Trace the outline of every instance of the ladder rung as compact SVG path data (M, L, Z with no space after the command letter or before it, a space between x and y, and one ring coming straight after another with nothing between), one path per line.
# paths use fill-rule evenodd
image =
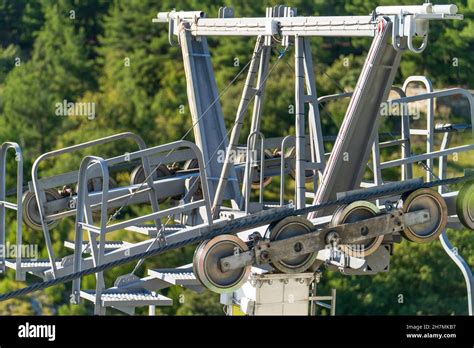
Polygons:
M333 297L331 296L314 296L309 298L311 299L309 300L324 301L332 301L333 299Z
M331 309L332 307L331 305L318 301L316 301L316 304L321 307L328 309Z
M305 165L305 169L310 170L319 170L323 169L323 165L322 163L312 162L306 162Z
M5 201L0 201L0 206L2 205L6 208L13 210L17 210L18 208L17 204L12 203Z
M78 222L77 224L83 227L84 229L92 232L101 233L101 231L100 227L95 226L88 224L84 222Z
M394 68L392 65L377 65L371 64L372 67L377 68L390 70Z
M400 145L404 144L409 140L405 139L395 139L397 140L392 140L384 142L379 143L379 147L382 148L384 148L392 146Z
M189 55L191 56L202 57L211 57L210 54L194 53L190 53Z
M428 134L428 130L424 129L411 129L410 132L411 135L426 135Z

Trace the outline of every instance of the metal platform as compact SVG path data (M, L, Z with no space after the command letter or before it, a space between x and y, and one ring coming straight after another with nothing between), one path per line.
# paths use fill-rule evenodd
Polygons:
M145 290L131 290L126 292L112 291L103 291L101 295L101 300L100 307L103 309L101 314L105 314L105 308L109 307L114 308L128 314L133 315L136 307L152 306L170 306L173 304L173 300L160 294ZM81 298L88 300L95 304L96 304L96 292L93 290L82 290L80 293Z
M128 231L140 233L149 236L153 237L157 235L157 230L156 226L152 225L143 224L141 225L132 226L125 228ZM178 224L174 224L172 225L168 225L164 227L163 226L162 232L163 231L165 235L170 234L182 230L187 227L184 225Z
M196 278L193 272L192 264L188 264L177 268L155 269L151 269L147 271L149 275L157 278L167 282L171 284L185 287L195 291L202 291L203 287L201 283Z
M109 241L105 243L105 251L117 250L118 249L128 246L132 245L134 243L130 243L122 241ZM82 243L83 247L83 253L90 253L91 251L89 242L85 241ZM74 250L75 246L73 241L65 241L64 244L65 247Z
M43 279L46 279L44 272L51 269L51 264L49 260L45 259L22 259L19 265L16 259L5 259L5 266L16 271L16 279L19 281L24 281L26 280L25 276L27 272ZM63 261L59 260L55 262L56 267L60 267Z
M21 267L22 271L29 272L41 272L51 268L51 264L49 260L45 259L40 259L36 260L30 259L31 260L25 259L21 261ZM16 259L6 259L5 261L5 265L9 268L16 270L17 268ZM57 261L56 264L57 266L61 265L61 261Z

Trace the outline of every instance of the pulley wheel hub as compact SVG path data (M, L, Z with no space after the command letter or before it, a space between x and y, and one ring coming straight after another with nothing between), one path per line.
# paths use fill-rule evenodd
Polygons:
M460 221L465 227L469 229L474 230L474 181L472 181L464 184L464 185L459 192L456 201L456 208L458 217Z
M217 293L226 293L231 292L241 287L245 282L250 274L251 266L247 266L242 268L225 272L221 271L220 262L221 259L229 256L248 251L248 247L242 240L235 236L231 235L221 235L201 244L196 250L193 262L193 270L198 280L206 287L210 290Z
M300 217L289 217L282 220L270 228L270 240L275 241L282 240L297 236L303 235L312 232L314 228L313 224L307 219ZM291 257L271 262L271 265L276 269L283 273L300 273L305 271L313 264L316 259L317 253L313 252L311 253L301 254ZM299 252L303 251L301 243L296 243L293 247L294 251Z
M377 216L380 212L377 206L369 202L363 201L357 201L350 204L341 206L336 210L331 221L331 225L335 226L348 223L352 223L368 219ZM375 252L380 246L383 240L384 236L378 236L359 244L345 245L340 245L342 252L349 254L360 254L367 256Z
M42 225L37 203L35 193L28 191L23 194L22 200L23 208L23 222L30 228L34 230L41 231L42 229ZM47 202L57 200L62 198L60 194L56 190L52 189L44 190ZM59 222L58 220L47 222L48 229L52 229L57 226Z
M410 241L418 243L427 243L438 238L446 226L448 213L446 204L442 196L437 192L430 189L419 189L409 194L403 201L403 210L405 213L409 212L413 212L426 209L429 210L430 216L430 221L420 224L405 227L405 229L402 233L403 236Z

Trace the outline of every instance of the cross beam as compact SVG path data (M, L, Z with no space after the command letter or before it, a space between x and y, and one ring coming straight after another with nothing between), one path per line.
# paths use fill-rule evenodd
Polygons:
M457 14L457 7L453 5L438 5L424 4L420 6L382 6L377 8L372 15L364 16L295 16L296 9L290 9L290 17L275 16L270 18L266 17L236 18L206 18L203 11L182 11L160 12L152 21L159 23L170 23L170 28L176 36L181 22L189 22L189 31L194 36L272 36L277 35L284 36L347 36L351 37L358 36L372 37L376 35L378 23L382 17L400 25L394 26L395 35L406 36L411 35L426 36L427 22L431 20L462 19L463 15Z

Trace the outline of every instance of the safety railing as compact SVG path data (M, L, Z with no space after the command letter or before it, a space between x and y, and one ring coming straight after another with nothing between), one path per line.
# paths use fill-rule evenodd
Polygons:
M40 164L46 160L62 155L71 153L95 146L126 139L130 139L134 141L141 150L146 149L146 145L142 138L135 134L130 132L126 132L79 144L45 153L37 158L33 164L32 171L32 190L34 191L37 203L39 216L44 236L46 247L53 274L55 276L57 268L48 223L50 218L46 212L46 207L47 199L45 191L48 189L77 182L77 172L73 172L47 178L41 181L38 175L38 171ZM149 167L145 159L143 165ZM62 216L56 217L53 218L59 218ZM71 210L74 211L73 207Z
M474 98L468 90L456 88L433 92L431 82L425 76L412 76L407 79L402 88L393 87L392 91L396 92L401 98L388 101L392 105L402 105L400 110L401 126L401 138L397 139L394 134L390 133L393 139L380 143L377 135L373 148L374 178L374 184L379 185L383 184L382 173L380 172L384 169L401 166L402 181L413 178L413 164L422 161L426 161L427 175L427 181L432 180L433 164L433 160L437 158L441 158L453 153L470 151L474 149L474 145L464 145L451 148L447 148L448 141L444 140L441 150L434 152L434 135L436 131L434 124L433 99L450 96L459 95L466 97L469 102L471 117L471 124L474 124ZM426 129L411 129L410 124L409 115L405 115L405 109L403 105L411 102L423 101L424 100L428 101L427 110L427 125ZM380 149L399 144L402 148L402 155L401 159L393 160L384 162L380 162ZM424 135L427 137L426 146L427 152L421 155L412 155L410 147L412 135ZM407 97L406 92L407 86L413 82L419 82L423 83L429 92L427 93ZM338 99L352 97L352 92L324 96L317 99L321 103ZM442 172L439 177L444 177ZM443 171L444 164L441 167Z
M422 132L419 130L410 130L410 134L427 135L427 151L425 154L411 155L409 157L400 159L383 162L378 165L381 170L419 162L423 161L427 161L427 181L430 181L434 171L432 161L437 158L445 157L449 154L466 152L474 150L474 144L463 145L447 148L447 142L444 143L444 148L436 151L434 149L434 139L433 135L435 132L434 121L434 117L432 113L428 112L428 123L426 131ZM471 128L474 123L474 98L469 91L459 88L453 88L434 92L430 92L413 96L401 98L392 101L392 105L399 104L404 104L417 101L430 100L437 98L457 95L461 95L467 98L470 106L471 120ZM442 172L441 176L445 175Z
M248 214L249 213L250 199L253 175L253 168L260 168L259 193L259 203L263 206L263 198L264 176L265 167L264 163L265 159L265 138L263 134L259 131L255 131L250 133L247 139L246 164L244 178L244 189L245 209L245 213ZM252 140L258 136L261 140L260 153L260 161L258 161L255 150L257 148L252 147L251 144ZM253 144L257 144L256 139L253 142Z
M289 135L284 138L283 139L281 143L281 162L280 183L280 206L283 206L285 203L284 199L285 189L285 181L287 166L287 159L285 155L285 150L290 142L295 142L295 136L291 135Z
M83 159L80 166L78 184L78 198L75 231L75 242L73 268L75 271L80 269L80 265L83 249L82 241L84 228L88 230L89 236L90 249L93 257L94 266L101 265L105 252L105 242L106 232L105 230L108 218L107 211L109 184L109 172L107 164L104 159L94 156L88 156ZM100 210L100 226L92 229L86 226L93 226L93 218L89 206L88 197L87 172L91 164L95 164L99 165L102 173L102 200ZM102 291L104 287L103 276L103 271L96 275L96 304L95 308L96 314L100 314ZM80 279L75 279L72 286L73 288L74 302L78 304L80 296ZM97 236L100 240L97 246Z
M0 151L0 244L3 248L0 268L3 273L6 269L6 224L5 226L6 209L16 211L16 242L15 246L16 266L16 280L25 280L21 270L22 254L22 212L23 208L22 204L23 182L23 157L21 148L17 143L11 142L6 142L2 144ZM7 153L9 149L13 149L15 152L15 159L17 163L16 192L16 204L6 201L6 163Z

